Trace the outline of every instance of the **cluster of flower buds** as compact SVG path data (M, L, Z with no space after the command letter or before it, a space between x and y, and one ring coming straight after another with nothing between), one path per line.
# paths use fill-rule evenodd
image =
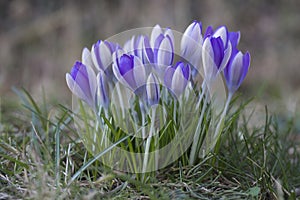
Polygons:
M159 103L161 96L161 92L162 88L166 88L177 98L182 94L189 84L193 84L193 73L202 70L204 74L203 80L207 82L213 81L217 75L223 75L227 86L228 92L231 95L239 88L247 73L250 63L250 56L248 52L244 54L236 48L240 39L240 32L229 32L225 25L214 30L210 25L202 35L202 23L195 21L189 25L181 37L179 59L175 60L175 41L173 32L170 28L162 29L158 24L153 28L150 36L144 35L140 35L134 36L126 42L123 46L107 41L99 41L92 46L91 51L84 47L82 54L82 61L76 61L70 73L67 73L66 80L69 88L74 94L94 109L101 107L108 108L110 101L110 93L115 84L119 82L131 90L143 100L147 104L151 106Z

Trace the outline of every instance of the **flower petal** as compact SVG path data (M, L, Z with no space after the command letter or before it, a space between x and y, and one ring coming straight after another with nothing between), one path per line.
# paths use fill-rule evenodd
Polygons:
M150 40L151 47L154 48L155 46L154 47L156 40L160 34L163 34L163 32L160 26L157 24L157 26L156 24L152 30Z
M224 48L227 48L228 38L228 31L226 27L227 26L222 26L220 27L214 32L213 37L218 38L219 36L222 40Z

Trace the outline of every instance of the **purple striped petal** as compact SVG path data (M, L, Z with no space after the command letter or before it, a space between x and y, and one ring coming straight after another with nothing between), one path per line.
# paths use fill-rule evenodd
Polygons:
M250 55L247 51L245 55L242 54L242 52L238 52L230 61L224 70L224 75L228 89L229 93L234 93L240 86L242 82L245 78L248 71L248 69L250 65Z
M227 48L228 40L228 31L226 27L227 26L222 26L218 28L217 28L213 35L214 38L216 38L220 37L222 40L222 42L225 50Z
M192 57L197 51L197 49L200 49L203 42L202 31L202 27L201 22L198 22L196 21L194 22L188 26L182 37L181 44L181 56L183 57L190 62L194 59ZM200 55L195 55L198 56Z
M91 52L93 61L98 70L101 70L106 71L110 66L112 62L112 56L111 45L107 42L99 40L99 41L92 46L92 50Z
M71 70L70 74L66 74L66 80L69 88L76 96L85 101L88 105L94 109L95 107L95 99L97 83L96 82L96 76L92 69L88 67L81 63L81 62L77 61Z
M208 26L204 35L204 41L207 37L211 37L213 35L214 31L212 27L213 26Z
M213 49L214 55L214 61L218 69L219 69L223 59L224 55L224 48L222 40L220 37L217 38L213 38L212 36L211 40L211 44Z

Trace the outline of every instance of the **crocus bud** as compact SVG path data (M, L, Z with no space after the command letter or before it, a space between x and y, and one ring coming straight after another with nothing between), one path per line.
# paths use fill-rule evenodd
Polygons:
M134 91L141 87L141 86L145 85L146 81L146 73L144 65L138 57L133 55L124 54L120 56L119 57L118 51L116 51L113 57L114 57L113 66L113 70L114 74L116 77L120 82Z
M230 55L231 51L231 47L226 49L220 36L216 38L214 37L207 37L204 41L202 51L202 58L205 77L206 81L212 80L215 78L218 73L218 72L222 71L228 62Z
M174 36L172 30L170 28L166 28L164 31L158 24L155 26L154 26L151 33L150 42L151 47L154 48L156 41L159 36L160 35L169 36L169 37L173 45L174 43Z
M181 44L181 56L186 60L191 63L194 67L198 67L198 63L201 56L201 52L203 40L202 33L202 26L201 22L194 21L193 23L188 26L184 33L182 37Z
M155 62L158 66L159 67L165 67L171 65L173 61L174 55L174 50L172 42L170 37L169 36L165 36L161 34L157 39L155 43L154 50Z
M112 59L112 55L115 49L114 50L114 45L107 41L102 41L100 40L92 46L92 48L91 53L94 64L98 70L101 70L105 72L110 69L111 69Z
M188 64L184 64L183 62L179 62L174 66L169 66L166 70L164 78L164 82L168 89L178 98L183 92L186 87L190 77L190 68Z
M221 38L223 43L224 49L226 49L228 44L228 31L226 26L221 26L215 30L212 36L212 37L216 38L220 37Z
M110 84L108 79L104 72L102 70L98 72L97 79L97 98L99 106L101 106L105 108L108 108L110 102L109 97L109 84Z
M163 29L158 25L156 25L153 29L151 34L150 43L151 46L153 50L153 59L155 64L154 66L157 71L157 73L163 75L164 72L167 66L169 66L173 63L174 55L174 37L171 29L167 28L164 32Z
M147 100L150 106L157 104L158 104L160 96L160 91L159 84L158 80L152 72L148 77L147 82L146 88Z
M68 73L66 74L66 78L67 84L69 88L72 92L74 94L82 100L86 102L89 106L95 109L95 101L97 84L96 80L96 76L93 70L89 67L78 61L77 61L71 70L70 74Z
M248 71L248 69L250 65L250 54L247 52L243 55L241 51L239 51L239 52L232 56L228 64L224 70L224 75L229 94L233 94L240 86L246 75Z

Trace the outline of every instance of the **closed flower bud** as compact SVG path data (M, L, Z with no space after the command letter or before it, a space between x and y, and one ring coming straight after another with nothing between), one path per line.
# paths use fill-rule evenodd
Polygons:
M143 64L139 58L137 56L125 54L118 54L121 53L117 51L114 55L113 71L115 76L120 82L134 91L135 91L139 88L145 85L146 81L146 73L145 68Z
M239 51L239 52L232 56L228 64L224 70L224 75L229 94L232 94L239 88L247 73L250 65L250 55L247 51L243 56L243 53Z
M166 70L164 78L164 82L167 87L177 98L182 94L186 87L190 77L190 68L188 64L184 64L183 62L179 62L174 66L169 66Z
M203 40L202 33L202 26L201 22L194 21L193 23L188 26L184 33L182 37L181 44L181 57L182 57L194 66L194 67L199 68L199 61L201 57L201 52Z
M96 80L96 76L92 68L89 67L78 61L77 61L71 70L71 72L66 74L66 78L67 84L69 88L72 92L74 94L82 100L86 102L89 106L95 109L96 92L97 84Z
M152 72L148 77L147 82L146 88L147 100L148 104L152 106L153 105L158 104L160 97L160 89L158 80Z
M111 69L112 59L112 55L115 50L115 45L107 41L102 41L100 40L92 46L92 48L91 53L93 62L97 69L106 72L106 71Z

